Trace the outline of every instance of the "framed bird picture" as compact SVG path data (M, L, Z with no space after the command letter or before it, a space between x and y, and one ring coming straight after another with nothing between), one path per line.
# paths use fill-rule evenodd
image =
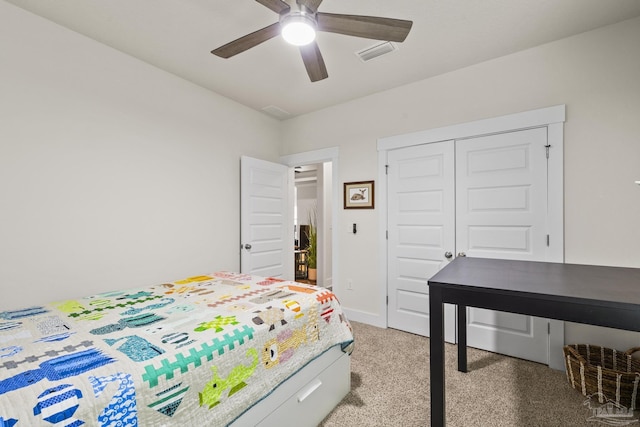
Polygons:
M363 181L359 182L344 182L344 209L374 209L374 181Z

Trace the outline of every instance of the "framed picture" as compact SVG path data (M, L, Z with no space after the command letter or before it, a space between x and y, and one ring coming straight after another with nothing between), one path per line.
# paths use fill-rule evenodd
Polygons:
M350 182L344 183L344 209L374 209L374 181L363 181L359 182Z

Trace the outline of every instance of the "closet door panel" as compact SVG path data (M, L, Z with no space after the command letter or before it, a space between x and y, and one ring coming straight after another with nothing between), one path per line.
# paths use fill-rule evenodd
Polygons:
M546 152L547 138L546 127L456 141L456 250L475 257L545 261L547 256L547 163ZM468 345L500 353L548 364L548 320L532 317L471 308L467 308Z
M388 326L425 336L429 335L428 279L448 262L445 253L454 251L454 147L453 140L390 151L388 155L388 290ZM445 334L449 341L455 340L455 313L452 307L448 307Z

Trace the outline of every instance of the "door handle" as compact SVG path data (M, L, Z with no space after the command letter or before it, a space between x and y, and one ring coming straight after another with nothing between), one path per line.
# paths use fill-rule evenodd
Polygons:
M444 255L446 257L444 258L451 259L453 255L452 252L448 251L447 252L446 251Z
M460 252L456 255L459 257L466 257L466 256L465 252Z
M251 244L245 244L244 247L244 249L249 250L253 247L252 246Z

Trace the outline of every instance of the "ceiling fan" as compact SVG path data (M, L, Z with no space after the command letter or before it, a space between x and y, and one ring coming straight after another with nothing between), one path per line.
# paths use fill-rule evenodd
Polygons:
M296 0L297 10L293 10L289 4L282 0L255 0L280 15L278 22L239 38L211 51L214 55L224 58L229 58L247 50L281 34L290 43L300 46L300 50L305 67L312 83L329 77L325 64L315 39L315 30L372 39L399 42L403 42L407 36L412 26L412 21L388 18L367 16L323 13L317 10L323 0Z

